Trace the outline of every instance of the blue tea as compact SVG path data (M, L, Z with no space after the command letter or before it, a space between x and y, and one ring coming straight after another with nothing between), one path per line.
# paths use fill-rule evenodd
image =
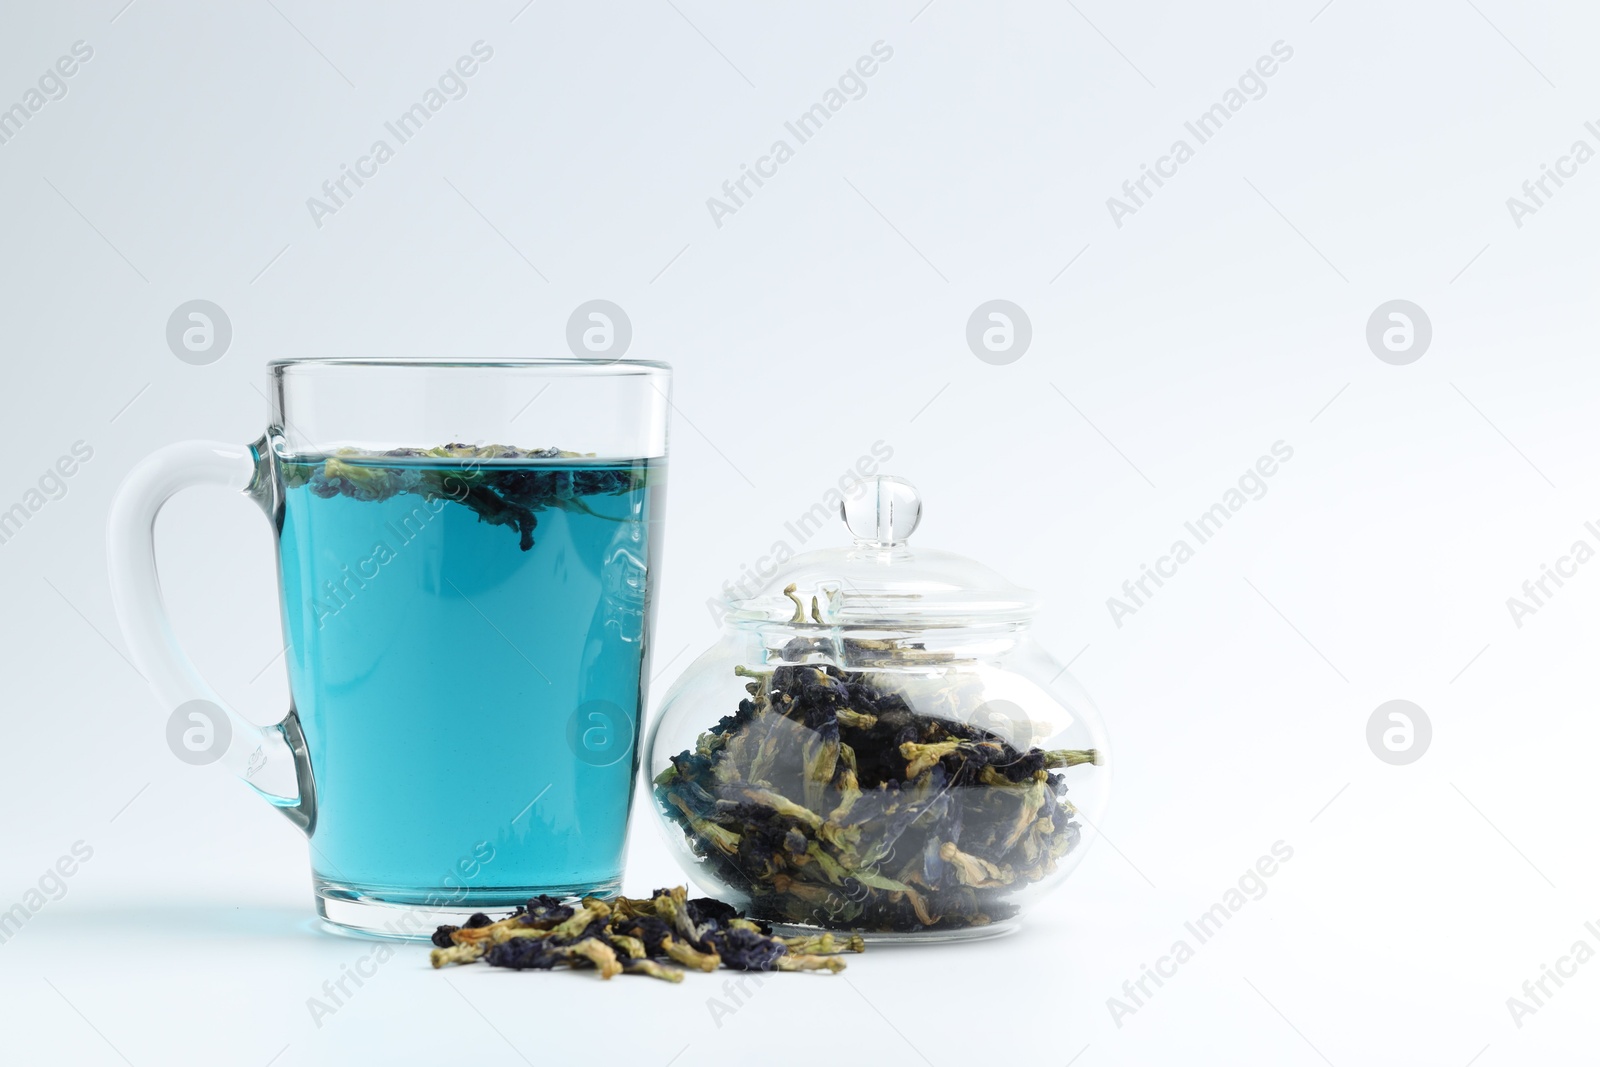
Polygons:
M425 905L486 907L520 903L535 893L575 894L613 892L621 882L660 545L661 461L599 461L561 453L452 445L437 449L285 458L280 564L291 687L316 784L311 854L319 892L326 897Z

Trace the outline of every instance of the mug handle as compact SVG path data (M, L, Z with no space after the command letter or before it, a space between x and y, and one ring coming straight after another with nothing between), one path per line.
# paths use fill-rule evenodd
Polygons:
M162 447L135 466L124 480L112 505L108 533L109 574L116 614L136 669L143 675L164 710L170 714L168 736L180 758L193 763L220 762L309 835L315 826L315 791L305 741L294 709L274 726L261 727L241 717L207 684L179 645L167 616L156 565L153 536L156 517L165 502L181 489L200 485L228 487L246 493L273 519L281 499L272 454L265 436L249 447L198 439Z

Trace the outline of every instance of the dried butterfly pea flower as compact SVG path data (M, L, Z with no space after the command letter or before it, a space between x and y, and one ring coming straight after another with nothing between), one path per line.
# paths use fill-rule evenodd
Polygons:
M451 964L465 964L475 962L485 955L488 947L482 942L463 942L444 948L435 948L430 954L431 965L436 969Z
M826 970L832 973L838 973L846 968L845 962L833 956L807 955L784 955L775 960L775 969L779 971L807 971Z
M691 945L669 935L663 939L662 944L668 956L686 967L709 972L717 970L722 964L720 957L716 952L703 952Z
M658 957L667 954L663 943L672 936L672 930L663 920L651 914L614 922L612 928L620 934L637 940L643 947L647 956Z
M791 940L773 937L768 925L742 917L730 904L709 897L689 898L684 887L659 890L650 898L583 899L576 908L546 896L537 897L499 921L475 914L465 926L442 925L434 933L433 967L482 962L510 969L594 968L605 978L630 973L681 983L685 967L708 972L723 966L749 970L841 970L843 962L826 958L829 953L862 950L859 937L840 944L832 935ZM667 965L669 959L683 967Z
M708 897L687 899L684 907L685 913L696 924L727 924L738 917L738 911L730 904Z
M608 979L623 972L623 966L619 961L613 948L597 937L591 937L562 946L558 950L566 953L569 959L582 959L599 969L602 979Z
M574 941L590 935L597 925L603 930L605 921L610 914L610 906L603 901L592 898L586 898L571 916L548 930L548 936L556 941Z
M571 918L575 909L546 894L530 899L521 916L521 920L525 925L547 927L557 924Z
M764 937L746 930L732 929L708 935L707 940L715 950L723 965L732 969L751 971L766 971L776 969L776 960L788 952L786 944L781 940Z
M904 645L886 642L794 638L784 656L806 660L762 669L736 668L750 695L655 780L657 800L718 878L746 894L757 917L836 928L899 931L981 925L1013 915L1007 893L1045 876L1081 837L1059 770L1098 761L1093 750L1019 749L991 732L948 715L981 702L981 685L957 671L953 680L843 667L820 656L856 662L864 655L904 665Z
M519 970L528 969L551 969L567 961L567 956L544 939L534 938L516 938L491 946L485 955L485 961L492 966Z
M619 959L643 959L648 957L648 953L643 942L637 938L623 934L613 932L602 935L603 939L617 951Z
M512 446L451 444L425 450L403 448L380 451L345 448L320 459L287 457L282 464L283 483L290 489L305 486L323 499L341 495L362 502L381 502L403 493L451 500L474 511L482 522L514 528L524 551L531 549L540 511L557 508L609 519L590 508L585 500L597 496L622 494L643 487L647 477L645 469L609 467L540 468L482 461L590 459L590 455L553 449L523 449ZM404 462L429 459L451 461L448 465Z
M790 953L798 955L830 955L842 952L862 953L865 949L864 939L859 935L853 935L840 942L832 931L819 934L781 938Z
M666 966L653 959L621 959L623 974L639 974L664 980L675 983L682 983L685 972L679 968Z

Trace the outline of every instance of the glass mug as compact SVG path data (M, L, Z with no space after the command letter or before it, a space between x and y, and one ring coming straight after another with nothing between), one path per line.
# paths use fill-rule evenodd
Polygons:
M319 359L270 362L271 425L250 447L195 440L160 449L131 471L113 506L109 535L110 571L118 618L136 664L169 714L168 741L187 763L222 762L308 834L318 914L336 926L384 936L426 937L436 923L525 902L531 895L607 895L620 887L651 645L655 584L660 562L670 367L645 361L515 360L479 362ZM155 515L172 493L195 484L238 488L262 507L275 527L291 706L281 723L263 728L242 718L202 679L177 644L163 609L152 539Z

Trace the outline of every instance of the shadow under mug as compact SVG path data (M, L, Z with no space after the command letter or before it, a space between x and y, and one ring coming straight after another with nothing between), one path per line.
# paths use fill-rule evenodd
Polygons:
M414 939L477 911L514 906L534 895L606 895L619 891L649 665L665 480L670 368L652 362L567 360L435 361L282 360L270 363L271 424L250 447L192 440L158 450L130 472L113 506L109 534L110 571L118 618L136 664L168 714L168 743L184 762L225 764L308 835L318 913L339 928ZM176 642L162 603L153 544L154 519L168 497L194 484L239 489L262 507L275 529L291 708L281 722L265 728L243 719L198 673Z

